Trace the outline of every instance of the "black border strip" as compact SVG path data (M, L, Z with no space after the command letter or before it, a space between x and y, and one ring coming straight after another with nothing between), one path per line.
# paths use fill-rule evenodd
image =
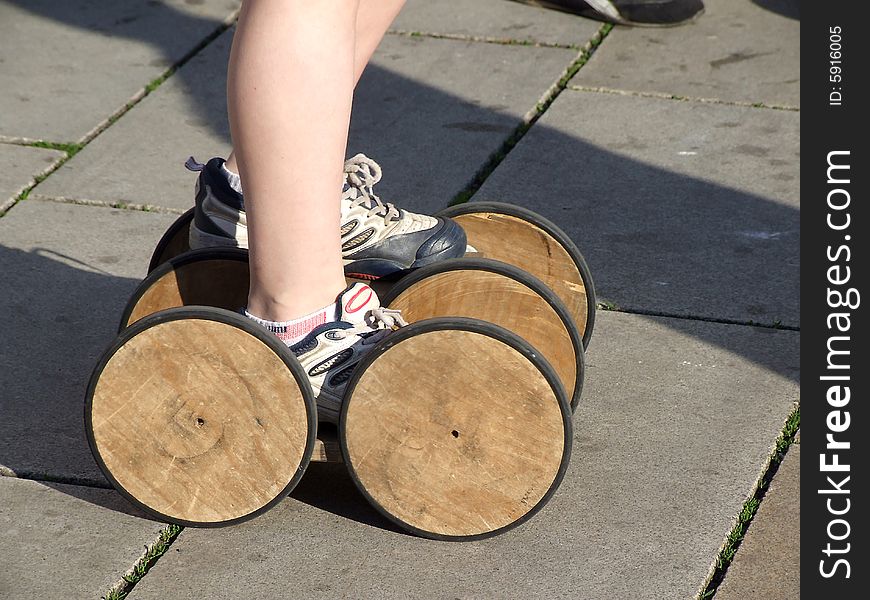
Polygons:
M801 591L807 598L866 598L867 529L866 454L868 391L866 361L868 292L867 288L868 182L868 145L866 124L870 93L867 83L867 62L870 57L870 38L866 31L866 3L847 0L804 2L801 8L801 194L801 446Z

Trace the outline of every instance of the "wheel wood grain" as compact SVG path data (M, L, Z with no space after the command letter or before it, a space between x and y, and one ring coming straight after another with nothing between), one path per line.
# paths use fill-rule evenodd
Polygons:
M194 209L191 208L180 216L166 231L157 244L151 258L148 269L149 274L162 264L179 255L190 250L189 239L189 229L194 217Z
M559 375L573 406L578 404L582 384L583 349L578 333L568 331L575 326L569 317L563 318L545 298L518 278L514 270L488 260L492 272L471 266L472 259L456 259L421 271L408 279L400 282L385 298L391 308L401 310L404 318L410 322L436 317L467 317L479 319L504 327L523 338L543 355Z
M556 293L565 304L576 324L586 346L589 342L594 321L595 303L594 287L584 260L566 234L540 216L520 208L500 203L488 202L475 202L449 208L439 213L451 218L462 226L467 235L469 245L473 247L484 257L506 262L527 271L542 281Z
M554 388L533 360L504 341L477 332L457 330L440 330L413 334L385 350L352 383L342 421L343 448L353 477L363 492L383 514L405 528L422 535L442 539L465 539L488 536L520 522L538 508L559 483L570 449L570 421L562 390Z
M119 331L147 316L169 308L195 305L216 307L234 311L246 305L249 285L249 270L246 250L217 248L188 252L165 263L149 274L140 284L129 300L121 319Z
M172 521L187 524L218 524L247 517L276 499L307 464L314 441L309 439L313 406L282 359L261 340L240 328L212 320L189 318L159 323L139 332L118 347L100 371L90 397L88 425L94 451L113 482L146 509Z

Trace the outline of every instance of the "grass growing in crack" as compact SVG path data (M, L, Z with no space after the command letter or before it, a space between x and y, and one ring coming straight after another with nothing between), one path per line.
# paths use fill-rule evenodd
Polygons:
M800 411L797 407L789 416L784 427L783 431L776 441L776 453L778 457L778 461L781 462L782 457L793 442L796 435L800 427Z
M567 86L569 82L588 61L612 29L612 25L605 23L580 53L578 57L571 63L546 97L537 103L531 117L519 124L508 137L477 172L463 190L457 193L449 204L451 206L467 202L480 188L486 180L502 162L507 155L519 142Z
M57 150L67 153L67 160L78 153L86 144L80 143L61 143L46 141L38 141L29 143L25 146Z
M28 197L31 191L51 174L81 150L86 145L83 143L63 143L46 141L40 140L41 141L30 142L22 145L29 147L48 149L64 152L65 156L58 161L49 171L35 176L32 184L27 187L18 194L14 199L11 205L0 213L0 217L4 216L10 209Z
M716 562L716 568L704 592L699 596L700 600L708 600L715 595L725 576L726 572L742 542L749 526L758 510L762 500L788 449L792 444L800 426L800 409L797 405L787 418L782 430L776 441L774 450L767 469L761 478L753 496L745 502L731 531L726 538L725 542Z
M157 542L146 548L145 553L133 567L130 572L124 575L119 583L103 597L103 600L123 600L132 590L135 585L147 574L150 569L165 552L183 530L179 525L170 524L160 532Z
M20 202L27 199L33 189L47 177L58 169L109 127L116 122L143 99L153 92L179 69L218 37L232 26L237 16L237 11L234 15L215 29L176 63L159 76L150 82L135 97L114 113L101 125L80 143L63 143L43 141L32 142L24 145L63 151L67 154L47 172L34 178L34 183L17 195L9 205L0 210L0 218L4 217L8 212Z
M610 311L618 311L619 309L618 305L611 301L606 300L602 300L597 303L597 308L601 310Z
M31 191L35 186L44 181L48 174L42 174L34 177L34 183L21 192L16 197L12 206L26 199L29 195Z
M578 51L582 48L575 44L547 42L526 39L500 38L488 36L477 36L473 35L441 33L390 29L387 34L395 36L401 36L415 38L429 38L439 40L449 40L513 46L572 49Z

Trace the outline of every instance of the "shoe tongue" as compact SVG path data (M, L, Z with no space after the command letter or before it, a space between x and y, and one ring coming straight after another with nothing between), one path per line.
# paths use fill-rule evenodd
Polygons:
M370 309L380 308L380 303L376 294L369 286L364 283L359 282L353 284L338 296L337 301L337 320L348 322L354 324L363 323L366 315Z

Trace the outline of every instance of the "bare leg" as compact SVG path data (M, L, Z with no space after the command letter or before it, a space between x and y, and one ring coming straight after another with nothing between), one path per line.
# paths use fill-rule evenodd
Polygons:
M393 21L405 3L405 0L360 0L356 24L356 38L354 68L354 86L357 83L375 50Z
M359 80L372 55L391 24L407 0L359 0L359 9L357 13L355 32L354 75L354 88ZM228 169L234 172L239 172L235 152L231 152L226 164Z
M233 43L228 72L228 109L238 168L243 181L248 221L251 281L248 310L261 318L278 321L294 319L328 305L345 286L339 238L340 187L354 84L354 61L357 0L245 0Z

